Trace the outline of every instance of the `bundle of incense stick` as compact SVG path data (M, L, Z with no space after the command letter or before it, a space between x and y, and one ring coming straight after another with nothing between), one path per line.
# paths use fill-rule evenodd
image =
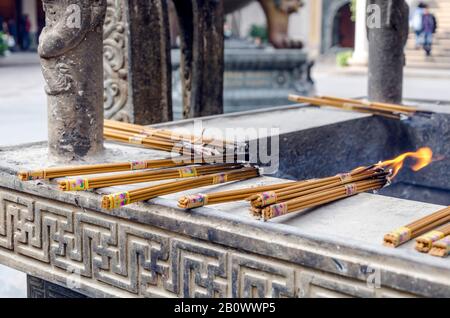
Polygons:
M295 184L289 187L273 191L258 193L248 198L251 204L251 213L256 217L266 220L293 212L324 204L363 192L380 189L388 183L389 172L382 168L374 166L370 167L356 169L350 173L335 175L337 176L322 179L312 180Z
M225 149L236 149L237 145L232 142L190 135L184 135L178 134L169 130L149 128L143 126L113 121L109 120L105 120L104 135L107 139L141 146L159 150L168 151L178 153L190 153L190 152L209 155L216 154Z
M110 195L104 196L102 202L102 207L106 209L112 209L119 208L132 203L149 200L161 196L179 192L191 189L220 184L236 181L240 181L254 178L259 176L259 168L247 167L240 169L223 173L197 177L186 180L176 181L154 186L134 190L127 192L118 193Z
M115 130L131 133L137 135L153 136L162 140L179 141L184 141L196 144L198 143L221 147L225 144L227 145L234 146L234 142L224 140L220 140L204 137L206 136L183 135L167 129L157 129L134 124L125 123L111 120L104 120L104 126L106 129Z
M434 243L430 253L432 256L441 257L447 257L450 253L450 236L446 236L446 237Z
M311 180L295 184L290 187L276 191L259 193L252 196L248 199L251 203L252 207L259 208L293 199L301 195L305 195L313 193L317 191L326 190L342 185L364 180L368 178L381 176L384 177L388 175L388 173L382 170L364 169L360 169L344 174L339 174L335 176L327 178Z
M344 184L328 190L322 190L306 195L298 196L297 198L281 203L275 204L259 209L252 208L250 211L256 217L261 218L265 221L291 213L323 205L364 192L378 190L384 187L388 181L386 178L376 178L371 180L367 180L346 184Z
M146 135L139 135L123 131L104 128L104 136L107 140L111 140L130 144L137 145L147 148L176 153L181 153L191 152L192 147L186 147L186 144L181 144L178 142L166 139L157 138Z
M273 191L289 187L295 183L290 182L286 183L272 185L249 188L243 189L218 192L207 194L197 194L184 196L180 198L178 202L178 206L183 209L191 209L198 208L204 206L238 201L242 201L246 199L253 194L268 191Z
M431 231L421 236L416 239L416 250L423 253L429 253L434 243L444 238L449 235L450 235L450 224L448 224L436 230Z
M216 163L230 163L237 162L238 156L234 155L202 156L185 156L163 159L126 162L90 165L57 167L31 171L22 171L18 173L18 178L22 181L28 181L59 178L70 176L77 176L95 174L140 170L151 169L166 168L190 165L195 164L203 164L207 163L211 164Z
M425 217L420 219L408 225L399 228L389 233L384 236L384 245L388 247L397 247L405 243L418 237L423 234L428 232L446 223L450 222L450 207L444 209Z
M58 181L60 190L65 191L85 191L91 189L95 189L115 186L148 182L181 178L189 178L223 172L243 168L243 164L216 164L218 165L189 166L176 169L172 169L154 170L132 173L85 178L78 178Z
M401 120L404 117L409 117L416 115L430 117L432 112L420 110L414 107L392 104L373 102L369 102L352 99L346 99L326 96L324 97L317 97L313 98L304 96L290 95L289 100L294 102L307 103L316 106L328 106L337 108L365 113L369 113L388 118Z

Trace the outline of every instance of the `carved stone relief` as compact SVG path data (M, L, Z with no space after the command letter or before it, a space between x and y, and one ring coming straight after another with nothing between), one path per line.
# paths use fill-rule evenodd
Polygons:
M387 288L371 289L364 282L325 273L319 270L303 268L297 265L255 255L247 254L221 246L199 241L157 228L123 220L57 202L0 188L0 263L15 267L25 263L27 271L40 278L65 285L88 296L169 297L323 297L349 296L354 297L394 296L405 295Z
M107 6L106 17L104 27L103 43L104 57L104 98L105 118L128 122L132 121L130 117L132 112L128 109L128 46L126 33L127 29L126 14L123 0L107 0Z

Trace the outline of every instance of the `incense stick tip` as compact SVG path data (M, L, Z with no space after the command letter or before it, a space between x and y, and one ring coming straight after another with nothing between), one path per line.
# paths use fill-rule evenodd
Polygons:
M46 179L46 172L44 171L22 171L17 174L18 178L22 181L33 181Z
M412 230L406 227L401 227L389 233L384 236L384 245L388 247L395 248L411 240L412 236Z
M446 237L434 243L432 249L431 248L430 253L432 256L441 257L447 257L450 253L450 236L446 236Z
M438 241L444 237L446 235L442 232L438 231L432 231L428 233L427 233L416 239L416 247L415 245L416 250L422 253L428 253L432 248L434 243Z
M29 173L28 172L24 172L22 171L18 173L17 176L18 177L20 181L28 181L29 175Z
M430 250L429 254L436 257L440 257L443 258L448 256L448 251L446 249L438 247L434 247Z

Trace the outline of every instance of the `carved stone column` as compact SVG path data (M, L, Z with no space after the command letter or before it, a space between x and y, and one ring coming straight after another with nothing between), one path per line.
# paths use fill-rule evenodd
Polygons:
M224 17L223 4L222 0L174 0L175 5L181 32L181 74L183 90L184 118L191 118L219 114L223 113L223 85L224 63L224 40L223 33Z
M104 25L104 90L104 118L127 122L134 122L133 105L129 101L128 84L129 73L128 62L128 48L129 48L127 36L127 16L125 8L125 0L107 0L107 8L106 17Z
M128 0L127 4L129 24L129 82L130 101L133 105L134 111L134 122L140 124L152 124L170 121L173 119L172 111L171 86L170 30L167 0Z
M108 7L104 29L105 100L105 117L117 120L145 125L164 122L172 120L171 77L171 70L169 26L167 0L107 0Z
M409 16L409 8L404 0L368 0L368 28L369 50L369 99L382 102L399 103L402 101L403 80L403 70L405 63L405 59L404 48L408 38L409 28L408 24Z
M106 0L96 0L92 1L74 0L69 1L57 0L43 0L46 17L46 26L41 35L38 51L41 58L42 69L46 83L46 92L48 97L49 154L57 160L74 160L100 153L103 148L103 53L102 30L106 9Z

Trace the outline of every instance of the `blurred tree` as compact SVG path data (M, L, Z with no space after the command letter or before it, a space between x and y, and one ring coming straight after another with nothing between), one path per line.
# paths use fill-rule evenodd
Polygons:
M351 3L352 20L354 23L356 20L356 11L357 1L359 0L352 0Z
M267 27L266 27L262 25L254 25L256 24L252 25L249 34L249 36L257 41L259 41L262 43L267 43L268 41L268 32Z
M0 56L4 56L5 53L8 48L7 45L6 37L4 33L2 32L0 32Z

